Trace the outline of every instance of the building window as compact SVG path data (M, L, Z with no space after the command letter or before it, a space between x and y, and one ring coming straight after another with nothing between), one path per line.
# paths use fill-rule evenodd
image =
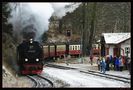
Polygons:
M130 48L129 47L125 47L125 53L129 52L128 53L130 52Z

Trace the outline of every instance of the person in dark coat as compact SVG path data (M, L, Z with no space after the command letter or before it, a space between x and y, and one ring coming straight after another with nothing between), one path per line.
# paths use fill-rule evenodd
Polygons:
M100 63L100 72L102 72L102 58L101 56Z
M128 61L129 59L126 55L125 60L125 67L127 71L128 69Z
M109 71L110 70L109 65L110 63L108 55L106 58L106 70Z
M114 56L113 59L114 70L116 70L115 62L116 60L116 56Z
M131 61L129 57L127 59L127 67L129 71L130 76L131 74Z
M113 58L111 54L109 58L110 63L110 67L112 70L113 66Z
M91 54L90 59L91 65L93 65L93 56Z
M119 71L120 70L119 63L119 58L117 56L115 62L116 70Z

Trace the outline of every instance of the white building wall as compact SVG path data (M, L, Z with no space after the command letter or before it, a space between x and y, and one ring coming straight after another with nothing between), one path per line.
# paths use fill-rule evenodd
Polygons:
M113 50L114 46L112 45L110 45L109 48L109 55L112 55L113 57Z
M121 48L124 49L124 56L126 56L125 48L128 47L129 47L129 52L128 56L131 57L130 54L131 56L131 39L130 39L122 43L121 44ZM122 49L121 51L121 55L123 55Z

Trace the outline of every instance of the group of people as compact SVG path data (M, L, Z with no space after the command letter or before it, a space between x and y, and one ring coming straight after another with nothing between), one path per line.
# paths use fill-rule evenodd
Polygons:
M130 61L131 61L129 57L127 57L123 58L122 56L118 57L119 56L115 57L117 56L112 57L112 55L108 56L104 57L106 56L100 57L98 57L97 62L98 66L98 70L104 73L107 71L110 71L108 70L112 69L116 71L122 71L123 69L124 68L129 70L129 74L131 70L131 65Z

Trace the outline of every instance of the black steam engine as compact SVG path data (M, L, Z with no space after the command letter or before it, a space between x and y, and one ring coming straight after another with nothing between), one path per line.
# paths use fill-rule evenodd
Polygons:
M32 37L31 39L27 39L20 44L19 45L17 48L17 63L18 63L20 75L21 74L25 75L30 74L38 74L42 72L43 68L43 62L42 64L43 56L43 49L42 45L38 42L37 41L33 41Z

